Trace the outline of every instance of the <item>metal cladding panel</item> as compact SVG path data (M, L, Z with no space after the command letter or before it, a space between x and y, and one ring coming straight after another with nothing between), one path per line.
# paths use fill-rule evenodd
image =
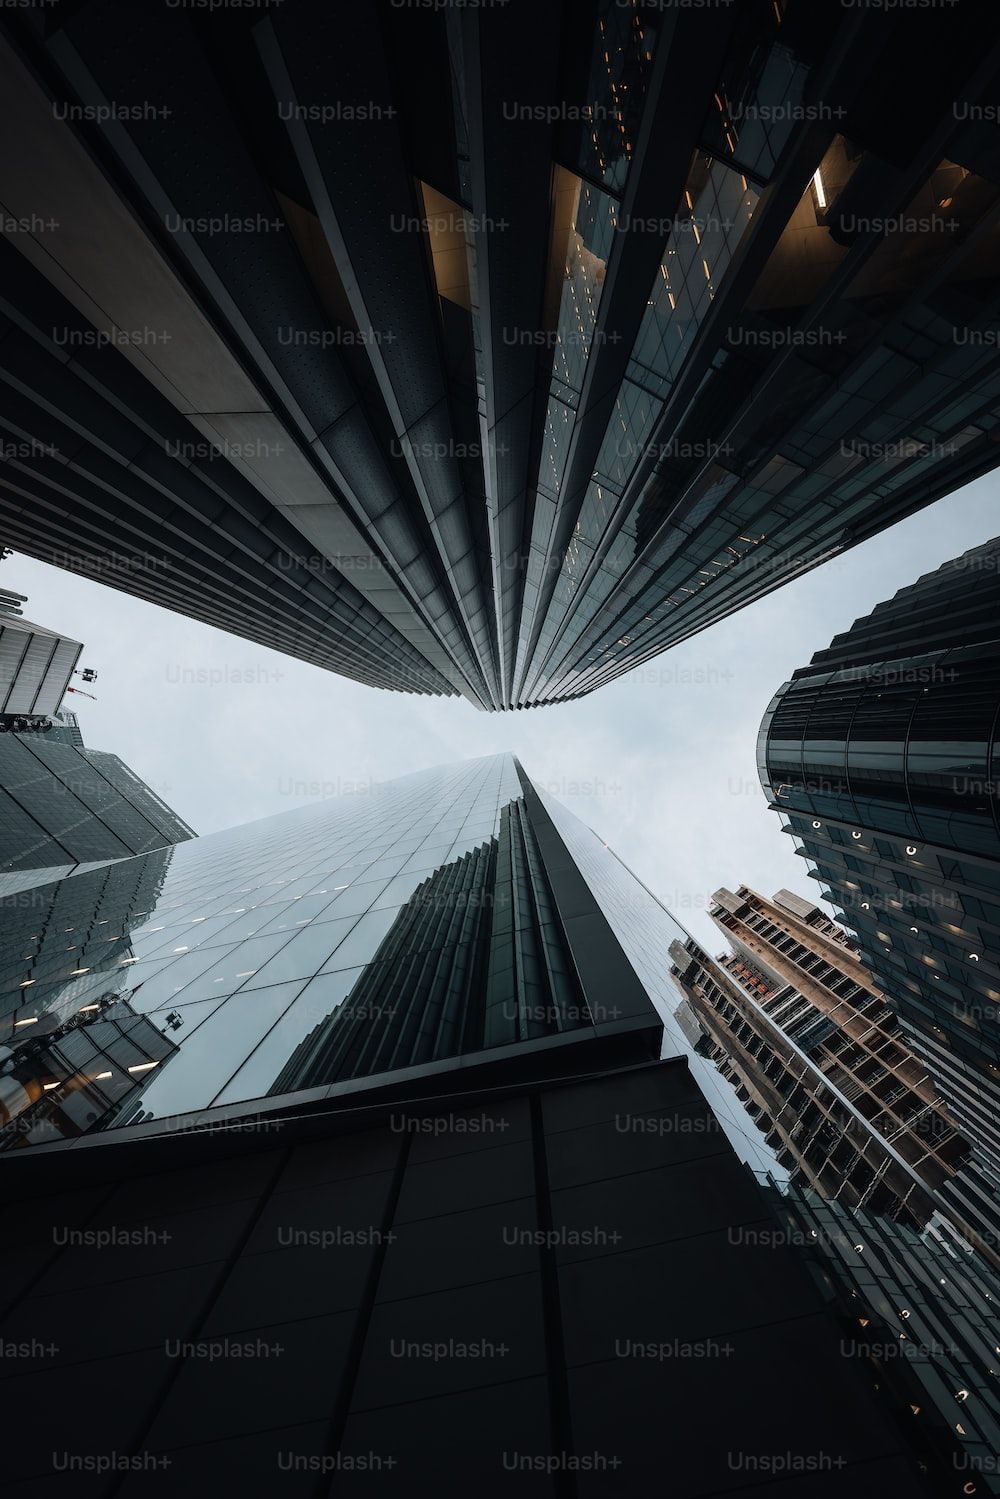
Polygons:
M1 618L0 623L0 712L12 714L47 715L55 713L60 707L75 666L83 648L80 644L26 621Z
M40 685L34 712L49 714L57 712L62 703L63 698L83 649L79 643L66 639L59 639L44 677Z
M30 641L30 635L5 620L0 623L0 706L4 712L12 711L8 706L9 699L17 684L19 668L24 658L26 648Z
M30 1359L6 1393L19 1434L6 1463L11 1482L36 1487L54 1452L112 1454L131 1494L230 1486L250 1494L336 1470L338 1485L405 1498L420 1493L552 1494L551 1473L578 1471L632 1492L657 1492L667 1464L676 1490L693 1495L731 1489L733 1452L775 1453L796 1470L829 1456L819 1487L830 1499L892 1492L923 1499L933 1491L863 1372L844 1359L842 1333L786 1235L762 1252L743 1236L767 1211L758 1188L731 1156L682 1064L644 1064L591 1047L575 1049L575 1075L531 1074L527 1055L485 1080L464 1069L401 1095L370 1090L317 1118L284 1121L280 1130L192 1131L3 1159L3 1187L16 1230L0 1249L7 1346L55 1347ZM617 1127L623 1118L662 1126L640 1145ZM809 1368L774 1400L774 1372ZM120 1227L113 1244L95 1250L92 1225ZM727 1441L712 1440L719 1408L727 1411ZM128 1046L128 1037L107 1030L106 1046ZM173 1378L164 1380L164 1342ZM161 1047L164 1071L177 1064Z

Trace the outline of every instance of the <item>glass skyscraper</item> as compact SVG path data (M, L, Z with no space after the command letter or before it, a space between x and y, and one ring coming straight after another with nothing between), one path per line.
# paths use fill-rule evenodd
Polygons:
M72 728L61 725L46 734L8 734L0 736L0 876L15 872L48 870L52 879L79 866L141 853L193 837L192 829L117 755L85 748L77 725Z
M35 1037L34 1027L75 1007L89 1033L121 1016L146 1016L178 1049L167 1070L154 1058L127 1103L94 1123L104 1129L294 1094L320 1099L348 1080L540 1041L549 1044L674 1022L661 954L683 931L594 834L531 785L512 756L502 755L414 775L121 863L117 879L148 894L145 910L130 902L111 920L103 909L110 866L100 865L18 897L8 919L6 1023L12 1036ZM64 1096L72 1096L82 1081L53 1067L37 1107L0 1146L59 1136ZM69 896L78 916L64 946L48 941L47 905L64 915ZM564 915L556 892L571 877L582 914ZM691 1052L679 1031L670 1049Z
M0 1240L0 1388L18 1439L4 1459L13 1491L86 1473L95 1495L177 1494L209 1479L267 1493L418 1493L547 1494L635 1492L656 1483L667 1460L679 1494L709 1494L763 1475L822 1472L830 1494L927 1493L916 1449L868 1392L865 1372L839 1353L837 1324L792 1246L775 1237L759 1182L781 1180L782 1167L728 1085L679 1028L667 949L687 934L596 834L535 786L510 754L446 767L14 891L1 901L0 1182L9 1211ZM772 1373L808 1361L809 1375L772 1399Z
M0 162L0 196L12 226L0 239L2 277L0 539L12 547L375 687L464 697L486 711L565 701L589 692L997 465L997 80L988 3L822 5L813 0L748 0L740 5L587 0L569 7L376 1L351 6L350 33L328 0L256 6L108 1L74 6L5 5L0 33L0 124L19 147Z
M758 757L765 794L856 941L868 968L901 1015L905 1030L964 1130L992 1162L995 1195L1000 1189L1000 962L1000 803L996 732L1000 698L1000 541L993 540L943 564L858 620L778 690L761 723Z
M898 1405L919 1432L927 1468L935 1471L940 1495L995 1495L1000 1493L1000 1395L997 1385L997 1307L1000 1302L1000 1279L995 1268L976 1256L957 1255L951 1246L929 1234L919 1236L909 1225L800 1186L780 1189L766 1183L765 1196L783 1235L800 1246L843 1330L841 1355L868 1360L876 1388L893 1390Z

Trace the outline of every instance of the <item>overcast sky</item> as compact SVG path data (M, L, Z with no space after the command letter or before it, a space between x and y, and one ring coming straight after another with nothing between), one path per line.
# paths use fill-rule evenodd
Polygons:
M818 888L762 797L755 766L755 742L762 714L776 687L856 618L927 570L1000 532L1000 483L989 476L825 565L584 699L561 706L504 714L480 713L464 700L408 696L366 688L87 579L15 554L0 568L0 585L28 596L27 617L86 643L82 663L97 669L96 701L70 695L88 747L116 752L201 834L436 764L511 749L529 773L600 834L693 933L715 951L720 943L706 912L713 890L745 881L769 895L783 885L814 899Z

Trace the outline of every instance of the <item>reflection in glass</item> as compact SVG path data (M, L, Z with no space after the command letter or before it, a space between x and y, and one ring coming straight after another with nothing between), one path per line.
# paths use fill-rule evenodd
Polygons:
M299 1043L267 1091L283 1093L424 1062L588 1024L590 1017L555 909L523 798L502 809L500 835L432 873L401 908L373 958L335 1009Z
M61 881L8 894L0 954L0 1149L121 1127L506 1044L592 1023L544 870L512 757L500 756L430 771L146 855L104 864Z

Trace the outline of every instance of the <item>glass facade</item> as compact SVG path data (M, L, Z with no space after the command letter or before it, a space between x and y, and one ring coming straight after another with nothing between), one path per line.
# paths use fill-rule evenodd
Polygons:
M544 665L557 646L564 657L612 594L645 542L641 509L622 504L631 477L650 450L649 441L680 370L752 216L759 196L739 173L700 151L693 158L668 248L651 289L634 346L568 546L560 566L547 617L538 634L536 657L543 667L525 680L526 693L545 697L544 687L554 673ZM570 429L557 426L555 430L567 445ZM522 655L531 637L524 637Z
M1000 124L982 103L980 6L922 6L923 41L909 47L876 6L823 7L812 0L754 0L737 6L599 0L514 15L505 5L364 7L350 45L317 4L271 16L246 67L228 65L222 13L200 28L165 6L138 32L114 7L44 35L4 95L9 136L24 143L0 195L17 219L36 209L26 180L46 181L48 216L65 227L52 263L30 257L18 235L0 242L0 269L22 332L0 348L19 482L0 490L0 520L11 545L375 687L465 698L486 712L566 700L589 692L996 466L1000 355L996 333ZM99 306L118 328L164 329L139 357L101 338L82 309ZM89 154L49 102L65 88L93 127ZM172 148L143 110L150 90L171 110ZM68 347L100 352L93 371L53 344L53 327ZM125 35L145 62L143 78L120 62ZM131 107L116 121L90 115L107 98ZM67 525L65 486L86 522ZM204 178L183 169L197 152Z
M964 295L991 275L980 248L967 244L970 225L997 200L997 185L947 158L935 162L926 182L885 223L886 232L873 256L859 257L860 235L839 230L836 205L850 203L853 184L869 177L873 166L861 143L836 134L739 305L730 307L728 325L685 404L668 400L690 366L709 307L725 300L727 270L755 225L760 188L736 165L696 152L608 435L641 482L609 482L599 459L563 569L572 569L580 540L598 556L585 588L556 588L548 633L542 632L535 674L524 679L530 696L549 702L590 689L868 535L876 496L884 523L901 492L922 490L952 462L963 463L997 425L995 389L982 379L987 336L941 325L938 307L909 308L904 330L894 295L915 289L918 265ZM747 421L754 392L777 378L783 394L766 418ZM777 120L779 106L760 104L760 120ZM969 384L960 400L950 383L959 376ZM633 381L645 390L642 403L629 398Z
M876 1390L894 1397L915 1427L924 1462L943 1457L938 1474L941 1494L986 1495L1000 1493L1000 1397L997 1390L996 1306L1000 1300L1000 1280L994 1268L973 1256L956 1256L953 1248L930 1233L919 1236L912 1228L803 1188L777 1190L774 1183L764 1181L764 1198L786 1240L800 1247L842 1328L841 1355L866 1361Z
M7 1146L75 1135L81 1126L102 1128L310 1088L594 1024L525 806L515 761L500 756L399 781L12 894L6 898L4 1035L9 1093ZM68 1050L103 1060L70 1067ZM117 1058L109 1075L105 1055Z
M857 941L865 962L902 1017L909 1037L966 1132L992 1165L994 1210L1000 1188L1000 1152L995 1120L1000 1094L1000 827L996 743L1000 695L998 644L1000 542L993 540L929 573L858 621L781 687L765 713L758 746L759 769L768 799Z
M397 1339L494 1327L505 1358L528 1323L538 1327L537 1378L509 1380L509 1364L490 1364L484 1394L508 1450L519 1385L535 1408L547 1385L572 1392L573 1431L638 1465L629 1420L649 1432L648 1411L702 1379L689 1401L735 1408L785 1359L810 1368L802 1405L853 1436L867 1393L795 1261L800 1240L758 1237L770 1216L753 1177L785 1187L785 1164L684 1020L669 960L688 935L597 834L530 782L514 757L500 755L425 771L233 829L10 891L0 904L0 1152L9 1175L33 1194L13 1232L43 1237L27 1295L14 1289L15 1318L61 1317L60 1338L103 1405L84 1419L95 1449L123 1402L105 1395L120 1366L103 1329L124 1326L125 1348L152 1349L133 1377L158 1453L193 1443L179 1409L198 1411L198 1441L215 1442L232 1409L231 1434L264 1433L254 1460L270 1465L275 1401L290 1386L281 1421L292 1428L306 1409L336 1450L353 1455L356 1406L396 1462L400 1403L415 1406L420 1473L456 1444L445 1434L429 1442L426 1367L391 1385ZM149 1241L102 1249L47 1243L50 1197L37 1184L62 1171L87 1226L153 1224L177 1267L203 1270L212 1283L170 1303ZM177 1385L165 1380L161 1327L202 1326L208 1299L214 1331L271 1328L287 1356L251 1368L177 1352ZM48 1394L55 1365L9 1383L48 1419L43 1449L30 1432L19 1462L33 1480L67 1406ZM728 1356L684 1365L671 1386L647 1338L718 1337ZM342 1342L380 1359L378 1377L349 1372L351 1411L329 1416L337 1383L319 1373ZM465 1422L464 1458L488 1478L496 1475L491 1433L466 1412L464 1375L440 1430ZM787 1403L763 1394L735 1448L769 1430L811 1449ZM542 1419L532 1449L564 1461L571 1437ZM136 1282L156 1325L113 1315ZM692 1440L693 1474L704 1471L708 1426ZM578 1393L596 1366L604 1378L596 1404ZM565 1328L568 1354L545 1343L545 1326ZM906 1243L921 1273L937 1262ZM608 1435L594 1436L602 1411L613 1417ZM707 1481L721 1492L723 1455ZM641 1351L620 1352L622 1327ZM413 1492L411 1459L398 1492ZM648 1471L663 1472L659 1441ZM779 1189L775 1213L795 1200ZM843 1404L856 1380L858 1407Z
M78 729L67 728L46 734L0 734L0 874L37 869L68 869L76 865L124 857L190 839L193 830L115 754L84 749ZM51 734L65 734L62 742ZM74 731L79 744L71 742Z
M161 1033L174 1043L170 1058L144 1057L150 1066L119 1107L97 1113L99 1128L267 1095L284 1069L314 1079L304 1060L305 1043L349 1000L369 964L399 941L401 918L432 887L416 926L428 950L449 952L452 984L475 945L464 928L439 936L426 930L437 909L474 923L484 908L485 880L473 877L467 899L434 900L435 877L492 844L500 830L501 810L520 795L512 761L497 759L447 773L428 773L114 865L128 897L106 915L108 870L98 869L11 897L6 943L5 1031L13 1052L7 1073L20 1077L21 1039L57 1017L103 1042L104 1029L112 1024ZM8 1144L74 1133L64 1104L92 1080L58 1071L58 1057L33 1057L26 1065L46 1090L28 1118L22 1116ZM138 883L149 897L137 910L130 893ZM70 903L77 916L58 933Z
M590 829L530 783L512 756L500 755L416 774L247 825L7 893L2 950L4 1123L0 1148L10 1149L217 1108L241 1109L289 1095L319 1101L347 1082L492 1050L583 1037L639 1023L663 1031L662 1056L685 1056L740 1154L764 1171L778 1166L713 1070L673 1019L679 995L668 975L668 947L687 933ZM583 883L568 905L561 867Z
M640 124L651 72L659 20L655 11L645 10L631 0L623 5L616 0L598 0L587 91L588 107L581 125L578 171L620 193L624 188Z
M701 1093L705 1096L738 1156L754 1168L783 1175L775 1154L765 1143L745 1111L708 1060L699 1053L677 1019L676 1010L683 993L670 975L669 950L672 942L688 940L688 934L664 906L633 874L601 837L550 796L540 792L542 800L572 858L603 911L618 942L652 1002L664 1029L662 1056L685 1056Z

